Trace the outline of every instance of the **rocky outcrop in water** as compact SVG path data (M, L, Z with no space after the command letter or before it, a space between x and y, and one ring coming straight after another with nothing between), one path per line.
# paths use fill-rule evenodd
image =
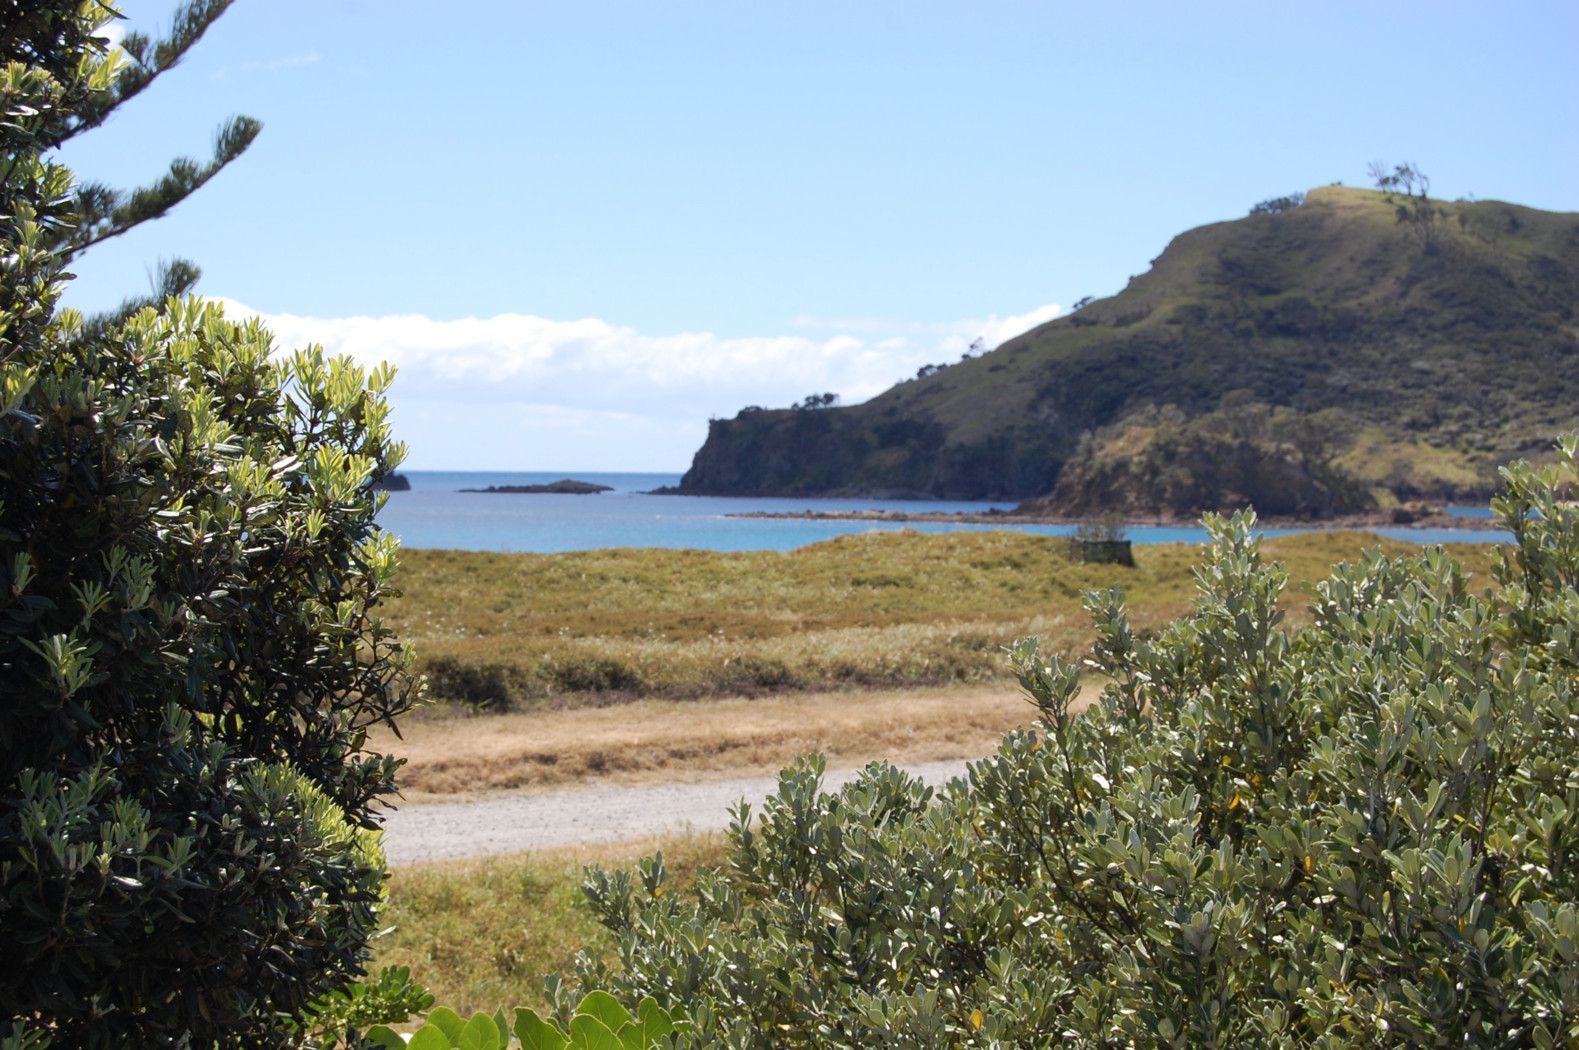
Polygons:
M572 479L563 479L545 484L489 486L485 488L467 488L458 490L464 492L510 494L574 494L578 495L593 494L613 490L610 486Z

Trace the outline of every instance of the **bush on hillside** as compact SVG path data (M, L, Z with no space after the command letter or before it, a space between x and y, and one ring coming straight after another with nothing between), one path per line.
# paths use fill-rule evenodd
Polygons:
M1293 210L1303 205L1305 198L1305 192L1297 192L1287 195L1265 199L1252 206L1249 215L1272 214L1279 214Z
M1313 624L1289 633L1277 605L1285 574L1261 558L1252 515L1213 520L1193 613L1151 639L1131 630L1120 593L1092 594L1088 606L1100 630L1091 668L1110 679L1097 706L1074 718L1079 671L1022 641L1013 660L1042 720L938 792L881 763L837 794L820 792L820 758L787 769L757 822L743 804L731 830L728 866L698 880L693 896L667 892L661 854L632 872L590 872L586 892L617 943L617 961L580 960L582 981L687 1010L704 1045L796 1047L1076 1045L1200 1047L1569 1046L1579 1039L1579 635L1579 508L1563 500L1579 478L1572 438L1551 470L1510 467L1497 511L1515 537L1496 570L1501 588L1482 597L1440 548L1340 565L1316 590Z

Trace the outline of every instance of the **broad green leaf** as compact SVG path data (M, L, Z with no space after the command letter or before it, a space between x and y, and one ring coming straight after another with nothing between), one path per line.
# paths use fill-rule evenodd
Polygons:
M411 1039L405 1046L409 1050L452 1050L454 1044L441 1028L433 1024L426 1024L414 1034Z
M612 1032L617 1032L621 1027L632 1022L631 1014L609 993L601 991L592 991L577 1005L576 1014L595 1017Z
M625 1046L609 1027L596 1017L589 1014L579 1013L571 1020L571 1046L577 1050L628 1050Z
M388 1050L407 1050L409 1043L397 1032L385 1025L377 1025L365 1032L363 1037L365 1041Z
M637 1008L638 1026L642 1038L646 1041L643 1045L648 1045L652 1042L672 1034L676 1030L669 1014L660 1007L651 996L642 998Z
M455 1042L456 1050L499 1050L501 1044L500 1033L492 1018L487 1015L478 1013L467 1022Z
M524 1008L517 1008L513 1030L516 1038L520 1040L523 1050L563 1050L568 1044L568 1039L555 1027L542 1020L534 1011Z
M452 1010L446 1007L440 1007L433 1010L426 1019L428 1025L436 1026L448 1039L451 1046L456 1045L466 1022Z

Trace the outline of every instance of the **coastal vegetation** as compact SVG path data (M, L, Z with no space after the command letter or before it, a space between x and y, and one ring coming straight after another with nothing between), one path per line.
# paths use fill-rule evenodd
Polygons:
M60 0L5 6L0 20L0 460L0 922L8 949L0 963L0 1041L6 1048L155 1046L268 1047L298 1045L312 1006L361 975L382 904L386 869L374 822L375 801L393 789L394 759L364 749L368 727L393 722L418 696L408 659L375 610L391 593L395 542L376 528L373 481L400 461L383 396L392 374L307 349L276 360L267 330L226 320L217 306L175 296L197 277L189 263L164 267L157 297L94 319L57 306L69 262L83 250L165 212L241 154L259 126L241 117L222 127L211 162L177 160L155 184L130 192L74 182L53 151L96 126L170 68L229 4L190 2L164 40L131 34L112 52L102 31L115 12L101 3Z
M1292 629L1281 605L1289 574L1266 555L1249 515L1214 520L1189 613L1156 633L1138 630L1119 591L1093 593L1085 603L1099 634L1089 663L1108 680L1099 702L1075 717L1081 670L1028 639L1015 647L1014 668L1041 715L1034 730L1011 733L963 779L935 791L882 762L839 792L822 793L820 759L790 766L761 810L737 809L723 866L697 874L690 893L672 889L661 853L628 870L590 872L585 892L616 943L616 962L595 948L577 961L579 980L628 1000L647 994L688 1014L703 1046L1040 1046L1053 1036L1079 1045L1197 1047L1569 1046L1579 1035L1579 841L1570 817L1579 800L1579 654L1573 627L1579 620L1579 440L1565 440L1557 469L1512 468L1498 513L1517 541L1496 555L1497 590L1482 594L1440 548L1341 564L1316 586L1309 621Z
M1220 408L1191 418L1174 405L1138 410L1117 423L1081 437L1050 496L1021 503L1016 514L1127 515L1149 518L1190 519L1202 508L1255 506L1258 512L1280 518L1319 520L1377 509L1378 492L1335 460L1353 426L1346 412L1331 408L1311 415L1247 400L1225 398Z
M1048 497L1060 486L1079 505L1158 507L1191 518L1203 510L1236 509L1245 499L1269 514L1274 503L1314 516L1398 500L1482 498L1495 488L1497 467L1515 456L1546 456L1554 436L1572 427L1578 400L1579 214L1546 212L1494 201L1448 202L1431 199L1416 168L1381 170L1378 191L1331 185L1259 205L1249 217L1187 230L1122 291L1049 322L987 353L903 382L863 404L818 411L760 410L714 421L678 491L730 495L874 495L1015 499ZM1251 404L1277 418L1279 432L1235 440L1230 478L1209 458L1177 452L1219 443L1222 424ZM1142 452L1156 469L1119 477L1104 465L1124 458L1146 431L1164 444ZM1326 429L1334 437L1314 456L1295 434ZM1157 434L1159 417L1175 417L1171 434ZM1078 465L1079 477L1063 481L1066 465Z
M644 697L690 698L832 688L934 685L1007 678L1004 650L1018 637L1040 635L1049 651L1072 655L1085 650L1094 634L1079 605L1087 590L1123 585L1138 629L1156 630L1189 609L1200 548L1184 544L1135 547L1135 567L1081 563L1064 539L1005 531L930 533L904 531L846 536L786 553L621 549L545 555L420 550L402 553L402 596L388 605L388 621L413 648L434 698L464 708L495 710L602 705ZM1314 532L1269 540L1268 550L1287 564L1294 585L1281 601L1292 617L1304 617L1310 597L1299 587L1322 578L1333 562L1357 559L1368 546L1399 555L1415 545L1357 532ZM1476 581L1489 584L1490 547L1466 544L1453 547Z
M1333 532L1261 543L1251 514L1212 520L1213 545L1142 549L1132 565L1081 560L1062 540L1003 533L852 536L784 555L620 550L550 556L425 553L397 596L395 542L375 525L380 483L402 459L385 398L392 373L308 349L279 354L266 330L187 297L195 267L166 265L154 298L93 319L57 307L73 256L175 206L244 151L259 127L245 117L224 125L211 162L181 161L140 192L76 185L52 152L168 71L229 3L191 0L164 41L127 34L122 55L107 48L104 4L61 0L0 11L0 581L0 929L0 1047L407 1046L385 1023L450 999L419 1022L414 1048L572 1047L1025 1045L1059 1037L1106 1046L1572 1045L1579 1036L1579 696L1579 465L1569 439L1551 469L1511 468L1497 509L1515 544L1448 551ZM400 761L379 747L422 692L404 629L449 708L550 709L570 734L606 715L671 720L655 770L685 764L677 719L734 761L778 761L696 715L703 697L731 723L751 722L753 693L995 681L1008 665L1038 716L939 792L879 761L841 792L821 792L824 757L789 764L759 818L742 805L726 839L682 839L622 870L569 873L581 860L625 864L630 846L388 873L377 825ZM1572 272L1543 217L1487 233L1480 211L1439 206L1407 165L1384 187L1415 252L1401 300L1437 319L1550 317L1570 300ZM1298 428L1346 405L1276 393L1287 360L1273 360L1233 399L1190 371L1134 461L1164 477L1195 447L1240 456L1211 499L1237 499L1290 442L1329 496L1358 477ZM1560 346L1539 325L1504 348L1506 381L1460 417L1424 386L1408 387L1405 410L1435 411L1423 440L1477 478L1482 459L1570 411ZM1182 324L1347 327L1278 279L1272 257L1215 256L1244 299L1228 317L1161 302ZM1156 370L1140 348L1157 303L1089 304L1072 328L1137 328L1140 344L1102 350L1118 382ZM1505 246L1525 267L1461 315L1434 297ZM1264 227L1330 211L1369 223L1373 201L1321 192L1251 217ZM1478 329L1418 350L1425 385L1473 362ZM1104 396L1096 361L1062 360L1094 381L1040 389L1056 420L1073 398ZM841 434L832 394L790 409L808 434ZM1014 454L990 436L954 462L964 480ZM603 773L598 749L544 740L551 761ZM812 706L762 719L758 733L786 737ZM986 356L915 381L944 393ZM1254 405L1267 405L1265 430L1231 431ZM1114 400L1103 426L1154 409ZM1092 435L1093 472L1104 441L1134 438L1125 426ZM963 719L948 693L928 732ZM1505 396L1534 406L1515 421L1495 412ZM1452 427L1494 419L1479 445ZM361 982L375 948L387 968Z

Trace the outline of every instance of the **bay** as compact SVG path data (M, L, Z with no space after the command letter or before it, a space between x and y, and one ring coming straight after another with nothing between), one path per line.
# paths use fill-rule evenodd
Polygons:
M654 488L678 483L680 475L650 473L405 471L411 490L391 493L377 520L407 547L480 551L548 553L609 548L685 548L718 551L786 551L843 535L910 529L927 532L1003 529L1053 536L1069 536L1072 525L1010 525L741 518L730 516L750 512L790 513L803 511L890 510L903 512L1008 510L1013 503L997 502L675 496L649 495ZM1510 535L1500 530L1376 528L1381 535L1427 544L1451 542L1505 542ZM460 492L464 488L546 484L567 477L610 486L612 491L591 495ZM1205 541L1207 533L1199 527L1131 526L1126 534L1137 544ZM1269 536L1309 530L1267 529Z

